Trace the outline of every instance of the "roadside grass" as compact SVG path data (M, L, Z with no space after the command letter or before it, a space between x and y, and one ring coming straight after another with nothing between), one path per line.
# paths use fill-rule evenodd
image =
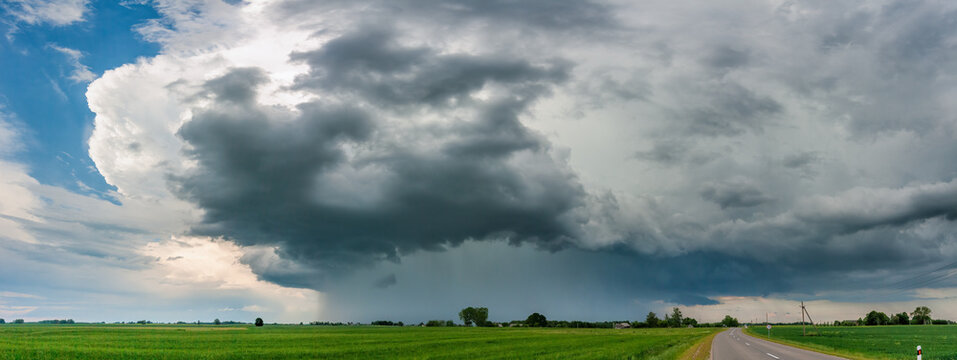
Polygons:
M259 328L247 326L173 325L25 325L0 325L0 359L275 359L292 358L351 359L386 358L412 359L675 359L705 338L717 333L721 329L621 329L515 328L433 328L415 327L271 325Z
M773 326L770 340L764 327L752 327L745 330L751 336L793 346L852 359L870 359L883 360L916 358L916 346L921 344L923 351L923 360L932 360L957 359L957 325L892 325L890 326L819 327L816 333L810 326L808 330L809 336L802 336L802 326Z
M727 329L722 329L721 331L717 331L701 339L686 350L679 356L678 360L706 360L711 358L711 350L714 338L717 334Z

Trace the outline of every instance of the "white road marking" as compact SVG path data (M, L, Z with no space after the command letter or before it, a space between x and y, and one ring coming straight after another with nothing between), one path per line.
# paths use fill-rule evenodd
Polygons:
M750 346L750 344L746 342L746 344L745 342L746 346Z
M775 359L780 359L779 357L769 353L767 353L765 354Z

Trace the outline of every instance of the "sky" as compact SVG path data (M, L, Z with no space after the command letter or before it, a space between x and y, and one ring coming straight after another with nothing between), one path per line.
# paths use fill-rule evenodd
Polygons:
M662 315L676 306L700 321L718 321L727 313L742 320L798 321L801 300L817 321L856 319L872 309L894 314L927 304L936 318L957 320L957 140L957 3L946 1L789 1L767 0L676 1L506 0L227 1L217 0L0 0L0 269L0 318L33 320L71 318L80 321L245 321L290 322L454 319L465 306L486 306L492 321L523 319L533 312L568 320L642 320L650 310Z

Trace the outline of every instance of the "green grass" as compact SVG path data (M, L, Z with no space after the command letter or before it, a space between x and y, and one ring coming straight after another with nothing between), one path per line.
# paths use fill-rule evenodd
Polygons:
M383 327L267 326L260 328L249 326L155 325L26 325L0 325L0 359L261 359L294 358L364 359L377 358L428 359L482 359L487 358L526 359L675 359L695 342L721 329L601 329L459 328Z
M957 359L957 325L906 325L896 326L819 327L819 335L802 337L802 330L800 326L776 326L772 328L771 340L810 349L856 359L916 359L916 346L921 344L923 351L923 360ZM768 338L766 329L756 326L746 330L750 335L764 339ZM814 328L808 327L808 332L812 333Z

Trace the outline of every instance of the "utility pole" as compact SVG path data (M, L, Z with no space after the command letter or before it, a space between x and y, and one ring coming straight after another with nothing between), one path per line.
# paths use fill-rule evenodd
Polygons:
M811 323L815 330L816 331L818 331L816 325L810 315L806 308L803 304L803 300L801 305L802 309L802 324L803 322L803 318L806 313L808 319ZM818 335L820 335L820 332L817 332Z
M769 318L769 314L770 313L766 312L766 322L768 334L768 338L770 338L770 329Z
M804 319L805 315L805 307L803 301L801 301L801 307L802 313L801 311L802 319L802 336L806 336L806 328Z

